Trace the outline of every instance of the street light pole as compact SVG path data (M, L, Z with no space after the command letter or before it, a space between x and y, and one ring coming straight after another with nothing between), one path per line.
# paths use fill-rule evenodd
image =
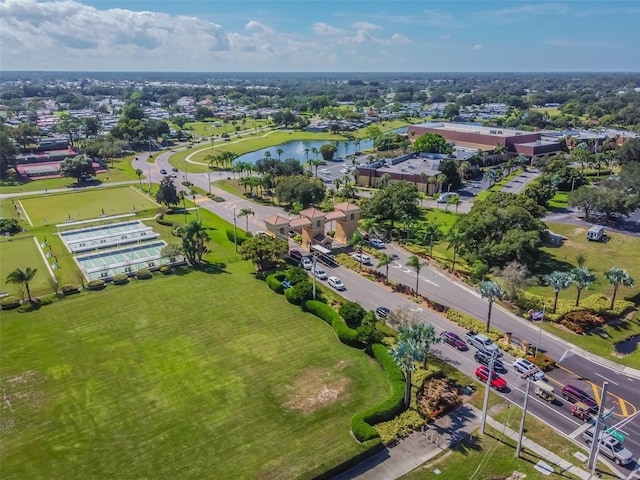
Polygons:
M546 306L544 305L543 304L542 317L540 320L540 326L538 334L538 336L534 353L534 359L537 358L537 354L539 350L539 347L541 338L542 326L544 319Z
M211 194L211 182L210 177L211 167L209 164L208 169L208 192L210 196Z
M488 369L488 376L486 384L485 395L483 405L483 411L481 421L481 433L486 434L485 430L486 422L488 411L489 397L491 382L491 378L494 367L494 362L497 356L497 352L493 352L490 359Z
M313 288L312 289L313 295L313 299L316 300L316 270L317 254L314 250L312 254L313 255L312 272L312 284Z
M149 193L151 193L151 175L150 164L148 167L148 172L149 188Z
M522 443L524 430L527 411L527 407L529 395L529 391L531 382L531 377L526 377L526 386L522 417L520 425L519 435L516 450L516 457L519 458L521 453L522 447Z
M234 207L233 211L234 231L234 240L235 250L236 254L238 252L237 241L237 230L236 211L236 207Z
M185 178L185 182L189 181L188 180L188 176L187 167L186 158L185 156L184 163Z
M608 390L608 382L604 380L602 389L600 406L596 420L593 438L588 463L588 467L590 470L590 478L594 477L600 442L604 408L606 397Z

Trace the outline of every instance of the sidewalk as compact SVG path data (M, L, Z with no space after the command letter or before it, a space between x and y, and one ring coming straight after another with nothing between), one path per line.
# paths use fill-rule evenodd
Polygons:
M482 412L471 405L465 404L447 415L438 419L434 423L427 426L424 432L415 432L404 439L367 460L334 478L336 480L394 480L406 474L458 443L474 442L472 433L480 427ZM523 437L523 447L529 451L535 453L547 463L561 467L563 472L567 472L581 479L586 480L590 479L590 474L537 444ZM508 437L517 441L519 434L488 416L487 423L491 427L504 433Z

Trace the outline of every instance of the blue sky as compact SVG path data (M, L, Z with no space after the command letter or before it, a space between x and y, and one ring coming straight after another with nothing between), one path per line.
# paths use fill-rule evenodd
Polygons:
M388 72L550 71L640 71L640 65L640 1L499 2L495 1L396 1L354 0L350 1L266 0L261 1L173 0L122 1L108 0L74 1L0 0L0 70L143 71L267 71L338 72L361 71Z

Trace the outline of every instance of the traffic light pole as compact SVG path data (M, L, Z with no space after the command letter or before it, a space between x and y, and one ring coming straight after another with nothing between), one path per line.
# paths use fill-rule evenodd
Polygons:
M601 434L604 408L608 387L608 381L603 382L600 406L597 416L591 449L587 468L590 469L590 479L594 477L596 468Z
M516 450L516 457L519 458L521 453L523 436L527 411L528 400L529 396L529 391L531 382L531 378L530 376L526 378L526 385L524 402L523 409L522 417L520 425L519 435Z

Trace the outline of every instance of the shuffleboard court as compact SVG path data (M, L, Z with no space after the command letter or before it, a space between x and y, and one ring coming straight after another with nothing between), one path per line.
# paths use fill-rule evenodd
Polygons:
M134 189L127 187L108 189L95 189L84 191L77 190L68 193L53 195L42 195L35 197L22 198L20 201L34 226L59 224L71 220L76 221L100 218L102 216L109 216L128 213L134 210L140 211L157 208L157 204Z

